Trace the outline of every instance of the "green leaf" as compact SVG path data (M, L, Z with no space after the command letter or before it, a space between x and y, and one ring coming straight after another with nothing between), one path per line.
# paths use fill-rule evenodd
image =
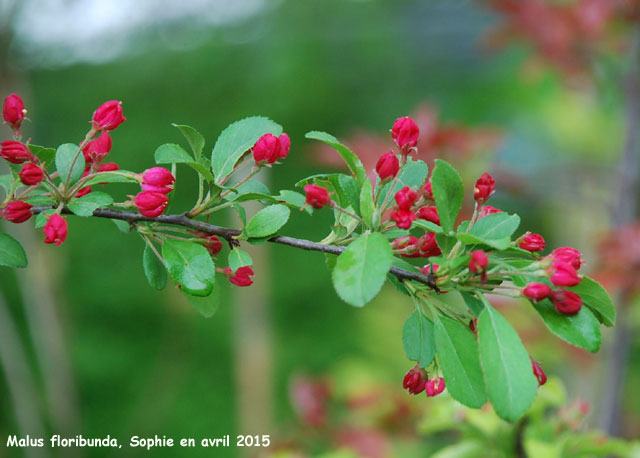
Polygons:
M217 310L219 306L220 300L218 288L216 282L212 291L208 296L203 297L190 294L183 292L186 298L191 304L200 314L206 318L213 316Z
M516 230L520 223L520 217L517 215L509 215L506 213L494 213L481 218L467 233L458 233L457 238L466 244L485 244L500 250L506 249L511 243L511 236Z
M436 348L434 338L434 327L432 322L426 318L422 312L416 310L406 321L403 327L402 337L404 349L408 359L417 362L420 368L424 368L432 362L435 356Z
M460 296L461 295L465 303L471 312L477 317L481 314L484 309L484 305L482 301L477 298L476 296L471 293L467 292L460 292Z
M180 146L181 145L167 143L158 147L155 152L155 162L158 164L185 163L195 162L193 157Z
M354 212L359 213L360 211L360 205L361 191L357 181L351 176L343 174L335 174L330 177L330 181L336 194L338 205L344 208L352 207Z
M134 177L125 175L125 174L130 173L134 173L132 172L121 170L117 171L102 172L98 173L85 184L85 186L90 186L95 184L112 183L121 183L138 182Z
M282 133L282 126L265 117L249 117L232 124L225 129L218 138L212 152L211 165L215 178L218 183L232 172L235 165L242 155L251 148L260 137L268 133L278 136Z
M577 315L567 315L557 312L550 300L546 299L537 303L532 303L546 325L552 333L571 344L589 351L593 353L597 352L600 347L601 339L599 324L593 313L587 307L583 307Z
M111 219L111 220L121 233L129 233L131 228L130 224L125 221L113 219Z
M5 189L5 190L7 194L11 192L12 191L13 183L14 182L12 174L7 174L5 175L0 175L0 186Z
M172 126L178 128L181 132L189 144L192 150L197 161L199 161L204 147L205 141L204 137L195 129L187 125L179 125L172 122Z
M294 191L288 190L281 190L279 195L275 197L280 202L284 203L290 207L298 209L302 208L306 204L306 199L304 195ZM311 206L306 206L305 211L310 214L312 214L313 210Z
M45 147L32 144L29 144L29 150L42 162L47 164L51 164L54 160L56 153L56 149L52 148Z
M415 227L423 229L430 232L442 233L442 227L432 222L420 219L417 219L412 223L412 227Z
M56 168L62 183L66 183L69 176L69 185L73 184L81 178L85 168L85 163L84 156L81 152L78 154L79 148L77 145L68 143L60 145L57 149L55 159ZM74 163L73 161L77 154L78 156ZM73 163L73 171L71 168Z
M113 199L110 195L103 192L94 191L80 198L74 199L68 204L68 208L75 214L79 216L86 217L91 216L96 209L109 205L113 203Z
M246 266L253 266L253 261L250 255L246 252L238 248L234 248L229 252L228 259L228 264L231 269L235 272L238 268Z
M392 182L387 183L382 189L379 200L381 202L385 201L389 192L392 192L393 196L399 190L407 186L416 191L425 181L428 175L428 166L423 160L414 161L409 157L407 162L401 169L397 178L396 183L392 191L391 188ZM389 196L389 200L393 198Z
M162 255L165 260L166 265L170 275L178 285L180 285L185 292L198 296L208 296L211 292L213 288L215 273L215 267L212 258L206 249L201 245L196 243L184 241L165 239L162 245Z
M369 180L365 180L364 184L362 186L360 194L359 204L361 215L363 219L368 227L373 228L374 226L374 219L375 207L373 199L373 191L371 183Z
M463 200L464 191L462 181L459 174L451 165L444 161L436 159L436 165L431 178L432 189L443 231L447 233L453 230L457 216L461 209Z
M246 235L251 238L262 238L276 233L279 229L285 225L289 218L290 214L290 210L287 206L280 204L276 204L265 208L256 213L247 224L245 231Z
M497 414L502 418L509 421L515 421L529 408L537 392L538 382L533 374L530 358L518 335L508 322L489 304L485 302L485 307L478 320L478 334L479 352L488 396Z
M213 174L209 171L210 166L203 165L202 163L194 162L187 162L186 164L200 174L210 183L214 183L215 180ZM205 162L204 157L200 161Z
M143 267L145 275L151 287L158 290L161 290L165 288L167 281L167 277L166 268L149 246L145 244L145 247L143 253Z
M333 136L325 132L311 131L306 134L305 137L311 139L319 140L332 147L338 152L345 162L351 172L355 177L359 185L363 185L365 180L367 180L366 176L366 172L362 163L356 154L351 151L350 149L343 145Z
M479 360L478 345L475 337L467 327L456 321L441 315L435 319L435 342L440 363L446 383L447 388L452 397L464 405L474 408L480 408L487 401L483 376Z
M334 286L339 296L350 305L362 307L377 295L385 281L387 273L392 264L393 257L391 248L389 243L381 233L368 233L361 236L351 243L338 257L332 276Z
M37 215L36 216L34 227L37 229L41 228L45 225L47 220L49 216L55 213L55 209L48 209L43 211Z
M593 311L597 319L606 326L614 326L616 319L616 310L612 301L607 291L603 288L601 284L589 277L584 277L577 286L566 288L582 296L583 303Z
M0 265L17 268L25 268L28 264L26 254L21 244L15 239L8 234L0 233Z

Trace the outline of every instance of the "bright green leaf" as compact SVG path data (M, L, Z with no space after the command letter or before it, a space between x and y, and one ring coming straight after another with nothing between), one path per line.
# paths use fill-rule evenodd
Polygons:
M432 189L443 231L447 233L453 230L457 216L461 209L463 200L464 193L463 184L459 174L451 165L444 161L436 159L436 164L431 179Z
M172 126L173 126L179 129L189 144L196 159L196 161L199 161L204 147L205 141L204 137L194 128L186 125L179 125L172 122Z
M589 277L584 277L577 286L568 288L570 290L581 296L584 304L592 310L600 322L607 326L614 326L616 319L616 310L612 301L606 290L596 281Z
M501 250L506 249L511 243L511 237L520 224L520 217L517 215L510 215L502 212L488 215L478 220L474 226L468 232L459 232L457 235L459 240L466 244L485 244Z
M191 304L200 314L206 318L213 316L219 307L220 301L219 293L217 283L214 283L214 287L211 293L207 296L198 296L186 293L185 291L184 295Z
M250 255L246 252L238 248L234 248L229 252L228 259L228 264L231 269L235 272L238 268L246 266L253 266L253 261Z
M28 264L26 254L21 244L15 239L8 234L0 233L0 265L17 268L25 268Z
M532 303L551 332L569 343L578 347L583 348L593 353L597 352L600 347L601 339L599 324L592 312L587 307L583 307L577 315L567 315L557 312L551 301L546 299L537 303Z
M396 192L406 186L414 190L418 190L424 183L428 175L428 165L422 160L415 161L410 158L409 157L407 162L400 170L393 190L391 190L392 181L384 185L380 193L379 203L386 200L391 201ZM392 192L392 196L387 198L388 192Z
M55 213L55 209L48 209L41 212L37 215L36 216L34 227L37 229L41 228L45 225L47 220L49 216Z
M311 139L319 140L332 147L336 150L345 162L351 172L355 177L357 181L362 186L367 178L366 177L366 172L362 163L356 154L351 151L350 149L343 145L333 136L325 132L311 131L306 134L305 137Z
M290 214L290 210L287 206L280 204L276 204L265 208L256 213L247 224L245 232L248 237L255 238L265 237L276 233L281 227L285 225L289 218Z
M29 144L29 150L42 162L47 164L51 164L54 160L56 153L56 149L52 148L45 147L32 144Z
M412 227L416 227L427 231L439 233L442 233L442 227L432 222L420 219L417 219L412 223Z
M170 275L177 284L180 285L185 292L198 296L207 296L212 292L215 275L215 267L212 259L208 251L201 245L196 243L176 240L166 239L162 245L162 255L165 260L166 265Z
M81 178L85 168L85 161L84 156L81 152L78 155L79 149L78 145L68 143L60 145L57 149L55 159L56 168L62 183L66 183L69 177L69 185L73 184Z
M424 368L432 362L436 353L436 348L434 338L434 327L432 322L426 318L422 312L416 310L406 321L403 327L402 337L404 349L408 359L417 362L420 368Z
M374 223L374 218L375 208L373 198L373 192L371 183L369 180L365 180L360 193L359 203L360 211L361 215L367 226L373 229Z
M94 191L80 198L74 199L68 204L68 208L75 214L79 216L86 217L91 216L96 209L109 205L113 203L113 199L110 195L103 192Z
M157 290L161 290L165 288L167 281L167 277L166 268L149 246L145 244L145 247L143 253L143 267L145 275L150 285Z
M195 162L193 157L180 146L181 145L167 143L158 147L155 152L155 162L158 164L185 163Z

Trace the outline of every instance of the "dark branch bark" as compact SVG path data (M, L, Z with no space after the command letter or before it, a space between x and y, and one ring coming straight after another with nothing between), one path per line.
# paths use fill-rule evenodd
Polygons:
M149 218L138 213L109 209L98 209L93 212L93 217L121 220L133 224L137 222L156 222L185 227L222 237L231 244L237 244L237 238L243 231L219 226L192 219L184 215L160 215L155 218ZM331 245L285 236L276 236L269 239L268 242L284 245L305 250L340 255L346 248L342 246ZM406 270L395 267L391 267L389 272L402 281L410 280L422 283L438 291L434 276ZM51 208L49 207L33 207L32 212L36 214ZM63 213L72 214L68 209L64 209Z

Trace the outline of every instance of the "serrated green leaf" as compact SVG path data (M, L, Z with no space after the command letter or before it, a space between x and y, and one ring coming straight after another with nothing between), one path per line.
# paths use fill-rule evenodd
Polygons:
M47 164L51 164L54 160L56 153L56 149L52 148L45 147L32 144L29 144L29 150L42 162Z
M387 199L387 196L390 191L394 195L399 190L407 186L414 190L418 190L425 181L428 175L428 166L423 160L414 161L409 157L407 162L399 172L396 183L391 191L392 181L384 185L380 193L379 203L386 200L390 201L393 197L392 195Z
M423 220L421 219L417 219L412 223L412 227L423 229L430 232L442 233L442 227L430 221Z
M355 177L359 185L363 185L366 179L366 172L362 163L356 154L351 151L350 149L343 145L333 136L325 132L311 131L304 136L307 138L321 141L335 149L345 162L351 172Z
M260 137L268 133L278 136L282 133L282 127L273 121L265 117L249 117L232 124L225 129L218 138L212 152L211 163L212 168L217 184L232 172L235 165L242 155L251 148Z
M245 231L246 235L251 238L262 238L276 233L281 227L285 225L289 218L290 214L290 210L287 206L280 204L276 204L265 208L256 213L247 224Z
M463 184L459 174L451 165L444 161L436 159L436 164L431 179L432 189L442 228L445 233L452 231L454 227L456 219L462 207L464 192Z
M460 296L461 295L465 303L471 312L477 317L481 314L484 309L484 305L483 302L471 293L465 292L460 292Z
M371 183L369 180L365 180L364 184L363 184L361 189L359 202L360 212L363 219L368 227L374 228L374 219L375 207L373 197L373 191Z
M194 158L179 145L168 143L162 145L157 148L154 155L156 164L188 163L195 162Z
M436 349L434 337L434 327L432 322L426 318L422 312L416 310L406 321L403 327L402 337L404 350L409 360L417 362L420 368L424 368L432 362L436 353Z
M26 254L21 244L14 238L8 234L0 233L0 265L17 268L23 268L27 266L28 262Z
M515 421L529 408L537 392L538 382L533 374L530 358L518 335L508 322L490 304L484 303L485 307L478 319L478 332L479 354L488 396L497 414L502 418L508 421Z
M597 319L606 326L614 326L616 319L616 310L612 301L609 295L601 284L589 277L584 277L577 286L566 288L581 296L583 303L593 311Z
M253 261L250 255L246 252L238 248L234 248L229 252L228 259L228 264L231 269L235 272L238 268L246 266L253 266Z
M175 123L172 123L172 126L178 128L181 132L189 144L196 159L196 161L199 161L201 157L205 142L204 137L197 130L190 126L186 125L179 125Z
M387 273L392 264L393 257L391 248L389 243L381 233L368 233L361 236L351 243L339 256L332 274L333 284L339 296L350 305L362 307L377 295L385 281Z
M165 288L167 281L167 277L166 268L149 246L145 244L145 247L143 253L143 269L146 277L151 287L158 290L161 290Z
M215 268L213 260L207 250L201 245L196 243L176 240L166 239L162 245L162 254L168 269L170 275L177 284L180 285L185 292L198 296L207 296L212 292L215 275Z
M216 282L212 291L208 296L200 297L183 292L185 296L190 303L200 314L206 318L208 318L214 315L218 308L220 303L219 290L218 283Z
M138 182L133 176L129 176L125 174L133 174L133 172L118 170L120 171L99 172L84 185L87 186L91 186L95 184L112 183L127 183Z
M79 149L78 145L67 143L59 146L56 151L55 162L57 171L58 171L61 182L66 183L68 178L70 186L80 179L85 170L85 161L84 156L81 152L78 155Z
M511 237L518 227L520 223L520 217L517 215L511 215L502 212L488 215L482 218L470 229L468 233L458 233L458 239L467 244L485 244L500 249L506 249L511 243Z
M113 203L113 199L110 195L103 192L94 191L80 198L73 199L67 206L72 212L78 216L86 217L91 216L96 209L109 205Z
M435 341L440 365L442 369L447 389L452 397L468 407L479 408L486 403L485 385L479 359L478 346L476 339L467 327L460 323L444 316L435 317Z
M593 353L597 352L600 347L601 339L599 324L592 312L587 307L583 307L577 315L567 315L557 312L550 300L546 299L537 303L532 303L533 306L540 315L542 319L551 332L560 338L571 344L589 351Z

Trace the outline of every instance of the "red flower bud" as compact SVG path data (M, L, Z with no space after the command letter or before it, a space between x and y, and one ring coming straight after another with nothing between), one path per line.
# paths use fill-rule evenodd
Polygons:
M38 166L31 162L25 162L19 174L21 182L25 185L30 186L39 184L43 180L44 174L43 170Z
M141 214L147 217L154 218L163 213L169 202L169 200L165 194L151 191L143 191L136 196L135 201L135 205Z
M437 209L437 207L433 206L425 206L427 207L422 207L418 210L417 214L418 218L431 222L435 224L440 225L440 221Z
M581 253L577 250L573 248L569 247L561 247L554 250L549 256L555 261L560 261L565 262L571 265L575 270L579 270L583 262L581 259Z
M413 205L419 196L407 186L406 186L395 193L395 199L400 210L410 210Z
M576 286L581 282L582 278L577 272L575 268L570 264L566 262L554 259L553 263L547 270L548 275L550 275L550 281L556 286Z
M399 170L399 161L397 156L390 151L381 156L378 161L376 165L376 171L381 180L385 180L390 178L394 178L397 174Z
M424 266L420 269L420 272L426 275L435 274L439 268L439 264L432 263Z
M97 172L104 172L115 171L120 170L120 169L117 163L111 162L109 163L104 163L99 166L97 170Z
M412 222L417 218L414 212L410 210L399 209L391 214L391 218L396 224L398 228L403 229L410 229Z
M392 138L404 154L408 154L409 150L417 145L419 134L419 128L413 119L405 116L397 119L394 123L391 132Z
M491 175L485 172L477 181L475 185L474 193L474 197L477 202L482 203L486 202L491 195L494 191L495 187L495 181Z
M477 334L478 318L475 318L470 320L468 325L470 330L475 334Z
M142 176L142 184L141 186L143 191L149 191L167 194L173 190L173 186L175 179L169 170L161 167L153 167L145 171Z
M121 102L119 101L112 100L101 105L93 114L92 123L93 129L97 131L109 131L116 128L127 119L123 116Z
M550 299L558 312L569 315L573 315L579 312L583 305L581 297L572 291L562 290L551 291Z
M320 209L322 208L331 202L328 191L324 188L320 186L310 184L303 187L306 194L306 203L316 209Z
M400 250L414 246L418 243L418 238L414 236L406 236L395 239L391 244L392 249L396 250Z
M225 275L229 278L229 281L233 284L237 286L242 287L250 286L253 282L252 277L254 273L253 269L249 266L245 266L237 269L234 273L230 267L226 267L224 270Z
M546 245L544 238L541 235L535 234L528 234L521 239L519 243L519 248L533 252L545 250L544 249Z
M98 163L102 161L110 151L112 146L112 141L109 133L105 131L98 137L88 142L82 149L86 164L94 163Z
M8 203L0 212L0 216L14 223L21 223L27 221L32 215L31 209L32 205L26 202L22 201L14 201Z
M29 150L27 146L20 142L11 140L7 140L0 143L0 156L6 160L12 163L16 164L20 164L33 159L34 157Z
M551 292L551 288L547 285L542 283L531 283L525 287L522 291L523 295L528 298L535 302L541 301L549 296Z
M441 250L437 244L436 238L436 234L433 232L428 232L421 238L421 242L420 246L421 256L427 258L434 256L438 256L442 254Z
M425 389L426 381L423 376L423 372L418 365L408 371L405 375L403 381L403 388L407 389L410 394L418 394Z
M428 182L424 185L424 191L426 196L429 200L434 201L434 198L432 189L432 185L430 181L426 181Z
M481 210L479 215L479 219L490 214L499 213L503 211L499 209L488 205L484 205Z
M221 241L219 240L217 236L204 233L200 236L208 241L205 247L209 252L213 256L217 255L221 251L223 246Z
M547 381L547 377L541 367L536 361L531 358L533 373L537 379L540 386L544 385Z
M48 219L42 230L46 236L44 242L48 244L53 244L54 242L57 247L66 240L68 229L67 220L56 213L53 213Z
M278 159L287 157L290 147L290 139L286 133L281 134L279 138L269 133L260 137L253 147L253 156L256 163L265 163L274 164Z
M6 123L10 125L15 129L19 129L20 126L26 114L26 110L23 102L20 96L16 94L12 94L5 98L3 108L3 116Z
M92 192L92 188L91 186L87 186L82 188L76 193L75 197L78 198L82 197Z
M426 394L428 397L432 397L442 393L445 387L445 380L441 377L437 378L434 378L427 381L425 387Z
M471 253L471 258L469 262L469 269L472 273L477 274L485 272L488 266L489 262L487 254L482 250L476 250Z

